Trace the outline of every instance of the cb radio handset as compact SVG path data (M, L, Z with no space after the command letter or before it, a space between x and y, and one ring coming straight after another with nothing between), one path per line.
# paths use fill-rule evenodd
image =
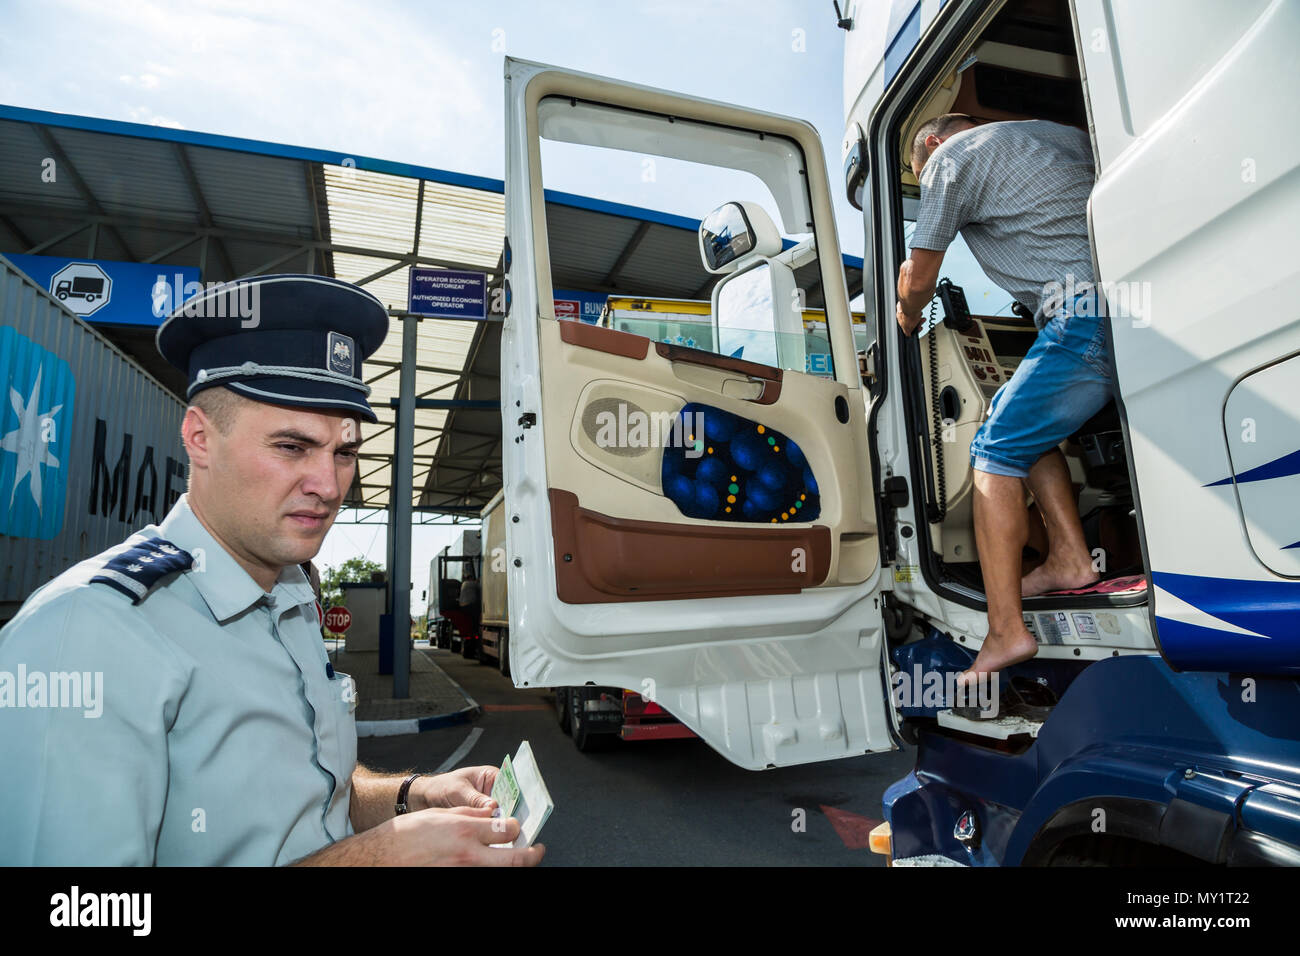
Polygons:
M945 323L960 333L968 331L974 323L962 289L954 284L947 278L941 278L938 283L936 290L942 305Z

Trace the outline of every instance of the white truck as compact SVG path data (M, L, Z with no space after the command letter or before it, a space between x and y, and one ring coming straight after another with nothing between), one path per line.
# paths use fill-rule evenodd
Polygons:
M847 757L918 743L917 769L887 790L876 845L895 859L977 865L1104 862L1300 863L1300 696L1300 314L1281 293L1297 277L1300 129L1290 121L1300 4L1275 0L923 0L919 2L852 2L845 14L846 159L843 180L829 178L817 132L803 121L507 58L506 187L509 305L501 354L512 676L517 686L628 686L661 703L731 762L753 770ZM991 120L1048 118L1089 132L1097 175L1087 212L1095 269L1110 302L1115 408L1064 445L1101 557L1116 556L1101 586L1025 599L1025 618L1040 644L1036 657L1003 673L1003 681L1043 691L1038 712L975 720L919 686L951 687L989 631L973 533L968 445L996 388L1033 343L1033 325L975 306L972 326L935 322L918 342L894 323L895 287L919 193L906 157L921 122L952 110ZM763 188L719 197L701 226L700 256L712 273L713 352L555 319L543 192L544 152L553 141L742 171ZM867 381L859 377L831 201L844 188L863 211L867 312L876 327ZM793 308L800 289L777 257L784 234L817 256L830 340L825 374L811 374ZM609 436L609 414L652 427Z

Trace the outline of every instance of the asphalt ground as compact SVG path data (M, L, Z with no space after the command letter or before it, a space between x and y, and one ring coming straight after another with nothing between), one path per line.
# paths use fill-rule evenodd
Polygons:
M484 709L474 721L411 735L361 738L358 747L360 761L373 769L397 772L409 769L434 771L456 756L449 768L499 763L529 739L556 808L539 838L548 847L544 865L721 866L883 866L883 858L866 849L866 833L880 821L883 790L913 769L913 749L760 772L739 769L698 739L630 742L614 741L607 751L581 754L558 726L552 693L543 689L517 689L493 667L421 645L415 653L426 653Z

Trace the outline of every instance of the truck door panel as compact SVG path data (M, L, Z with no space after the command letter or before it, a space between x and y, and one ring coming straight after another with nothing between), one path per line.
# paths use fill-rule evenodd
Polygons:
M797 121L508 59L506 197L512 303L502 335L503 428L512 675L516 685L627 687L666 708L732 762L753 769L847 756L893 747L879 594L880 568L866 418L825 164L815 130ZM555 318L539 144L544 131L566 142L635 151L762 173L788 225L807 226L815 241L834 363L823 377ZM635 441L636 421L650 426Z

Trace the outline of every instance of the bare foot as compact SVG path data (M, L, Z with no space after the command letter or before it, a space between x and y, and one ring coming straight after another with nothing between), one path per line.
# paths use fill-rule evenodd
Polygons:
M973 686L981 674L996 672L1034 657L1037 650L1037 642L1023 625L1015 632L990 632L985 639L971 668L958 675L956 684L959 688Z
M1048 561L1033 570L1022 578L1022 597L1034 596L1053 591L1083 588L1097 582L1100 578L1090 561L1067 564L1063 562L1055 562L1049 557Z

